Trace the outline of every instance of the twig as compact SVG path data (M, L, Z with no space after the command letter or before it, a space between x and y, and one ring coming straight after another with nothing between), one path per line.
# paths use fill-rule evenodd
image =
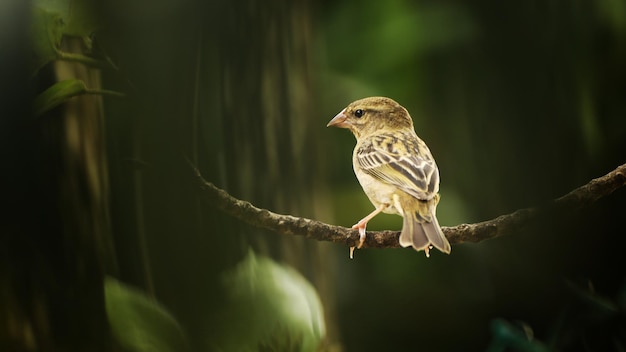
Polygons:
M509 214L500 216L491 220L472 224L462 224L451 227L443 227L443 231L452 245L465 242L478 242L516 232L544 211L575 211L589 206L599 199L608 195L626 184L626 163L607 174L593 180L544 206L540 207L521 209ZM344 244L348 246L355 246L359 238L358 231L350 228L330 225L319 221L275 213L265 209L258 208L246 201L240 200L232 196L225 191L204 180L199 171L195 169L197 180L202 191L201 197L209 204L250 225L270 230L285 235L297 235L320 241L327 241ZM398 241L399 231L368 231L364 248L400 248Z

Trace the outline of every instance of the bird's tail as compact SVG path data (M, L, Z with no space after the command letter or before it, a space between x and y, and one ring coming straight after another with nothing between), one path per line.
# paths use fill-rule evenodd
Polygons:
M422 201L418 210L406 211L403 215L404 219L403 226L399 241L400 245L404 247L412 246L416 251L424 250L427 256L429 256L429 250L431 245L443 252L449 254L452 249L449 242L443 233L440 227L435 214L436 202L431 201L426 202Z

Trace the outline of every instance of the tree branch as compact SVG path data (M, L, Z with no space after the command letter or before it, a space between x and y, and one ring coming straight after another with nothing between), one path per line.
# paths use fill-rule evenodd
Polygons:
M535 218L541 213L549 211L575 211L589 206L599 199L608 195L626 184L626 163L607 174L592 181L541 207L527 208L486 221L473 224L462 224L452 227L442 227L443 231L452 245L465 242L476 242L517 232L523 226ZM195 168L197 180L202 191L201 197L210 205L219 209L230 215L251 225L269 230L285 235L297 235L320 241L327 241L344 244L348 246L355 246L358 242L358 231L350 228L330 225L319 221L275 213L265 209L258 208L248 202L235 198L223 190L204 180L199 171ZM363 248L400 248L398 241L400 231L369 231Z

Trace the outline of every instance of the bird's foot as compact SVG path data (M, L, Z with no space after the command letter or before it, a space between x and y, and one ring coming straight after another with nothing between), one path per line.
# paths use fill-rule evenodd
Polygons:
M358 222L358 223L352 226L352 229L358 229L359 233L359 242L357 246L356 247L354 246L350 247L350 258L353 259L353 255L355 247L357 249L363 248L362 247L365 241L366 235L366 228L367 222L361 221Z
M363 245L365 241L366 235L366 228L367 222L361 222L360 220L360 222L352 226L353 229L358 229L359 233L359 244L357 245L357 249L360 249Z

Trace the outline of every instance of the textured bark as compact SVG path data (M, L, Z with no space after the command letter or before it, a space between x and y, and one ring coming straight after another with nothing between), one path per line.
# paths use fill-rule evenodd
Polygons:
M588 183L545 205L531 208L520 209L510 214L503 215L487 221L471 224L462 224L452 227L443 227L443 231L452 245L465 242L478 242L489 239L518 232L527 224L535 219L540 215L551 212L574 212L583 208L588 207L598 200L626 185L626 163L603 176L592 180ZM359 236L357 231L350 228L330 225L316 220L275 213L265 209L258 208L248 202L234 198L225 191L204 180L196 169L196 177L202 192L203 199L209 204L251 225L270 230L283 235L296 235L320 241L326 241L353 246L357 244ZM363 248L400 248L398 241L400 231L369 231Z

